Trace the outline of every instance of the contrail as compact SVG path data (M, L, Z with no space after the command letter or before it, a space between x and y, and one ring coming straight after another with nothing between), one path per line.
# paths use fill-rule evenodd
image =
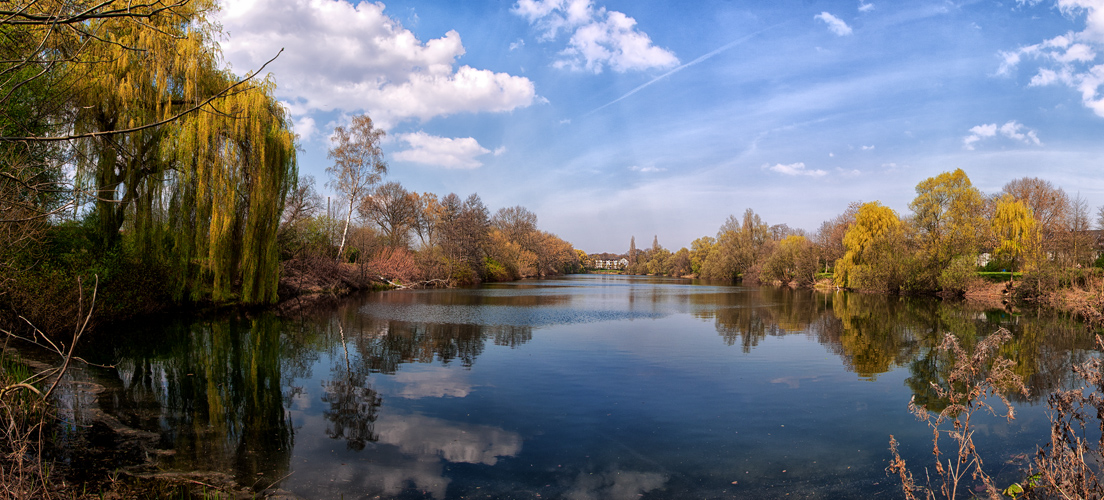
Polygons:
M701 56L687 63L681 65L637 87L618 98L595 109L583 115L588 116L627 98L647 87L675 73L679 72L688 67L695 65L704 61L745 42L758 35L764 32L775 28L786 23L779 23L740 38Z

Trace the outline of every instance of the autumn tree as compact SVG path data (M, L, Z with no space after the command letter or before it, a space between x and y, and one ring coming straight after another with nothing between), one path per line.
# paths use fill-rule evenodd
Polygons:
M516 242L524 248L531 250L532 245L530 241L537 230L537 216L526 208L519 205L512 207L499 209L491 219L491 224L504 233L509 240Z
M443 215L442 206L436 194L427 192L418 196L417 200L417 208L413 225L413 229L418 236L423 249L428 249L432 248L436 241L436 237L440 226L440 221Z
M715 243L715 239L708 236L704 236L694 240L691 244L691 249L689 250L690 268L692 273L700 276L702 272L702 267L706 259L712 250Z
M685 276L693 273L691 261L690 252L687 248L683 247L669 256L665 266L669 274L673 276Z
M637 255L638 251L635 242L635 236L632 236L630 240L630 245L627 258L628 262L628 266L630 269L635 268L637 261Z
M915 215L911 220L917 231L918 244L930 269L936 272L946 267L953 258L964 255L971 255L977 252L987 226L983 217L984 198L979 190L973 186L965 173L960 169L923 180L916 187L917 197L908 205Z
M762 221L759 215L749 208L745 212L742 220L731 215L720 228L713 247L702 266L702 278L735 280L763 257L764 250L770 238L769 226Z
M392 181L378 186L371 194L363 199L358 209L361 216L377 225L383 233L387 246L391 248L407 248L410 229L415 225L419 206L418 196L407 191L400 183Z
M383 130L375 128L370 117L366 115L353 116L349 129L342 126L337 126L331 139L333 144L327 155L335 163L325 170L331 175L330 185L348 200L348 210L338 250L339 260L345 246L345 242L354 207L387 172L387 166L384 160L380 142L385 134Z
M1013 271L1018 267L1022 269L1032 269L1038 265L1039 255L1040 233L1037 220L1033 215L1027 204L1009 194L1005 194L998 200L992 222L992 228L997 240L997 247L996 252L998 256L1011 262Z
M784 285L791 285L805 286L814 283L818 265L816 248L808 239L799 235L789 235L779 242L764 263L760 280L767 282L776 281Z
M851 202L843 213L829 220L823 222L812 238L817 248L820 260L824 265L824 272L828 272L828 268L844 255L846 251L843 241L847 232L854 223L858 210L862 206L862 202Z
M904 238L904 225L893 210L876 202L870 202L862 205L857 212L855 221L844 237L845 254L836 264L835 278L837 285L850 288L892 291L900 290L905 278L905 271L902 267L902 261L907 251Z

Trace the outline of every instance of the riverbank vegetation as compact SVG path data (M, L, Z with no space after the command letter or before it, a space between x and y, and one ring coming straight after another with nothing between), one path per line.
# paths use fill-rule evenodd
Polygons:
M258 68L242 77L220 67L219 29L207 18L218 5L212 0L156 1L143 3L34 1L17 2L0 19L0 268L0 326L23 328L21 317L48 333L67 331L73 314L76 279L99 277L101 300L98 323L178 306L269 305L303 292L420 284L451 285L556 274L577 269L579 257L569 243L536 228L536 216L520 206L491 213L478 197L408 193L398 182L380 183L387 170L378 142L383 135L367 116L356 116L350 126L335 129L329 185L343 197L324 213L311 178L299 179L296 154L297 141L287 111L274 97L275 83Z
M974 187L965 172L960 169L923 180L915 188L917 196L909 205L910 213L902 215L877 201L851 203L843 213L822 223L814 233L781 224L770 225L750 208L739 218L731 215L714 236L703 236L674 254L660 246L656 237L651 248L639 250L633 237L626 255L628 274L693 275L703 278L791 286L825 285L852 290L907 294L977 295L990 293L994 276L1014 282L999 290L999 300L1037 304L1073 311L1091 320L1100 322L1104 303L1104 206L1097 211L1095 225L1087 202L1040 178L1022 178L1009 181L1000 192L987 195Z

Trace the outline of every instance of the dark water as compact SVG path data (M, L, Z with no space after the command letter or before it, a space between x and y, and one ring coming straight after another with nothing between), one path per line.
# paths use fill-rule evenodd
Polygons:
M947 357L932 348L950 331L969 346L1002 326L1012 330L1015 339L1003 349L1032 388L1032 397L1019 400L1017 420L976 417L977 441L998 481L1017 481L1018 463L1048 434L1044 394L1070 383L1070 366L1094 354L1092 333L1074 320L1037 313L1015 315L920 299L696 284L684 280L607 276L573 276L564 279L497 284L475 289L384 292L360 296L336 307L288 318L273 315L139 325L113 332L114 348L86 356L117 367L98 372L107 387L100 405L130 426L159 433L164 469L222 471L259 490L274 485L305 498L587 498L899 498L898 481L887 475L889 434L900 439L904 456L920 474L931 459L930 430L907 412L909 398L939 407L928 382L944 377L950 368Z

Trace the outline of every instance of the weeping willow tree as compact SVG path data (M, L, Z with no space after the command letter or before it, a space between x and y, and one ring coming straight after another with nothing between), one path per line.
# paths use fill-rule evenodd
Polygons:
M219 52L212 36L217 32L206 16L217 6L210 0L174 3L141 19L106 17L87 21L87 38L75 41L81 48L76 60L67 64L75 89L72 134L80 138L76 145L76 195L90 194L100 250L110 251L121 245L148 264L172 269L174 298L181 301L239 301L246 303L274 303L278 278L276 232L284 197L296 177L295 141L286 112L274 98L272 81L237 80L230 72L219 69Z

